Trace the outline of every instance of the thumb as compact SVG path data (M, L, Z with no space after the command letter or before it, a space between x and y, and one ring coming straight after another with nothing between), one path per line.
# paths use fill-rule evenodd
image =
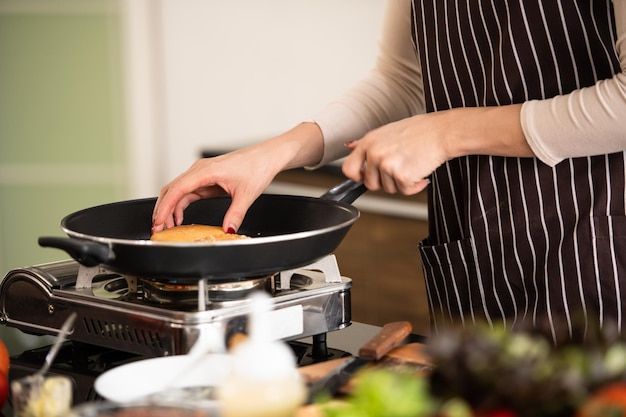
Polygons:
M358 149L354 149L351 153L345 160L342 167L342 171L347 177L352 179L356 181L363 181L363 169L365 162L365 153Z

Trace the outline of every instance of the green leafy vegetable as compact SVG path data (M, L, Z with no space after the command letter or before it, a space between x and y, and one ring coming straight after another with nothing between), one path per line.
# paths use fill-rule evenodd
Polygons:
M426 379L409 373L405 373L379 368L370 368L362 371L356 379L354 389L344 403L338 406L330 404L326 406L322 405L322 409L326 417L413 417L432 416L437 407L437 402L429 395L428 383Z

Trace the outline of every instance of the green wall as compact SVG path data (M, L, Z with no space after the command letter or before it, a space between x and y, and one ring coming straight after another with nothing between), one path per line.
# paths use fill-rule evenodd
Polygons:
M122 56L120 21L116 2L107 0L73 1L0 0L0 279L12 268L68 258L67 253L51 248L40 248L37 243L38 236L63 234L59 226L62 217L82 208L123 199L127 193L125 182L124 100L122 94Z
M51 249L38 248L37 237L44 234L61 234L59 223L62 217L77 209L115 200L123 195L123 179L124 156L122 130L121 67L118 16L103 2L101 13L66 10L39 12L0 11L0 175L0 266L5 270L18 266L67 257L64 253Z

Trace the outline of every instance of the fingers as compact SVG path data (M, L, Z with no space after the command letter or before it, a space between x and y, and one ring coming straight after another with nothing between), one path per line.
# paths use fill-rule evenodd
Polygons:
M223 230L227 233L237 233L245 217L247 210L251 203L247 203L233 199L232 203L225 214L222 226Z
M266 186L259 186L253 182L241 183L237 189L227 190L232 198L231 204L225 214L222 225L223 229L226 233L236 233L239 231L240 227L243 222L249 208L257 198L262 190L266 188Z
M369 190L377 190L381 189L390 194L400 193L406 195L411 195L423 191L430 183L429 179L424 179L418 171L416 166L408 161L406 155L401 154L385 155L384 157L368 155L368 145L366 141L361 142L353 141L345 145L352 150L351 154L347 157L342 167L344 175L353 180L363 182Z
M155 205L152 217L152 233L168 228L182 224L184 217L184 211L191 203L200 199L216 195L223 194L223 190L212 185L205 185L201 176L190 175L185 173L174 180L162 188Z
M223 219L223 229L227 232L236 232L240 226L250 205L267 187L282 166L275 167L268 163L263 146L258 148L250 147L215 157L196 160L188 169L162 188L153 211L153 233L169 227L177 226L183 223L184 214L189 205L200 199L210 198L226 194L232 196L232 202ZM278 162L283 161L277 157Z
M152 220L152 229L151 231L153 234L167 228L175 226L174 213L176 204L179 200L171 195L168 195L169 187L165 186L161 191L158 197L153 211Z
M176 188L172 187L161 193L154 210L153 217L152 233L183 224L185 209L192 203L203 198L213 197L224 194L223 191L199 194L197 193L191 193L185 194ZM242 222L249 203L240 200L239 204L235 204L235 199L233 203L225 215L223 227L226 232L233 233L237 231ZM182 194L182 197L177 197Z
M162 188L153 211L152 222L152 233L160 231L165 228L169 228L182 223L184 209L186 208L193 199L189 197L184 189L178 188L173 182Z
M177 226L182 224L184 219L184 211L189 205L195 201L199 200L203 197L195 193L191 193L183 196L178 202L175 206L173 212L173 223Z
M363 175L363 181L367 188L371 190L377 190L381 189L390 194L394 194L399 193L405 195L411 195L416 194L424 190L431 181L428 179L420 178L416 180L409 176L404 176L399 173L395 173L392 171L379 168L378 169L370 167L368 163Z
M362 149L357 147L357 141L345 143L345 146L350 149L351 149L351 153L345 161L342 166L342 171L346 177L358 182L362 182L364 179L363 171L365 163L365 154Z

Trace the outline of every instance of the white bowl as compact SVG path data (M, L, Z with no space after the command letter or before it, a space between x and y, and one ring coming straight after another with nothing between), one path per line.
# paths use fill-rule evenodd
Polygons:
M128 403L146 399L159 400L159 396L165 401L169 400L173 401L186 400L181 394L185 388L196 388L195 390L189 389L191 402L203 402L210 406L214 400L210 398L197 398L199 388L212 388L217 387L229 373L232 361L229 354L208 354L201 356L179 355L141 360L114 368L104 373L97 378L94 385L97 393L107 400L119 403Z

